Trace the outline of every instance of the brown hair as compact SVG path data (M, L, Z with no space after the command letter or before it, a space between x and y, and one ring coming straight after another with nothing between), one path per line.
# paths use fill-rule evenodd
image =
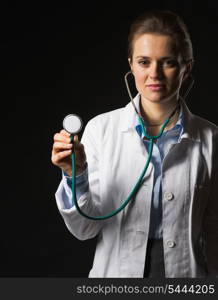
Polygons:
M129 34L128 39L128 57L132 62L133 48L133 43L136 36L147 33L151 33L171 36L174 40L176 49L181 55L184 63L189 62L187 61L193 60L193 51L192 44L188 30L185 24L181 18L176 14L170 11L165 11L167 10L161 11L155 10L153 11L147 11L138 17L131 25Z

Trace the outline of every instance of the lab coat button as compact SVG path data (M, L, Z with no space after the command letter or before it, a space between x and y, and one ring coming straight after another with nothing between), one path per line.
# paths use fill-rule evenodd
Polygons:
M171 192L165 192L164 196L166 200L170 201L171 200L175 197L174 196Z
M170 248L176 247L174 246L176 245L174 241L170 240L167 241L167 246Z

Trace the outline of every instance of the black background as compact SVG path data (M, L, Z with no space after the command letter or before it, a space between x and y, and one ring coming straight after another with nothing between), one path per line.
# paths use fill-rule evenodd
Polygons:
M57 209L54 195L61 178L61 171L52 164L50 159L54 133L61 129L63 117L69 113L77 113L82 117L85 125L89 119L100 113L121 107L130 102L125 88L123 76L128 71L127 54L127 37L130 24L138 14L150 8L169 9L181 15L188 26L193 42L195 61L193 73L195 77L195 85L187 99L188 106L192 112L217 124L217 115L218 111L217 94L218 6L217 1L159 1L84 1L34 2L26 3L17 1L16 6L8 7L6 20L1 27L1 41L0 45L2 53L1 80L2 99L1 104L1 186L0 223L1 229L0 276L9 277L29 276L52 277L86 277L91 267L95 248L95 239L81 242L69 233Z

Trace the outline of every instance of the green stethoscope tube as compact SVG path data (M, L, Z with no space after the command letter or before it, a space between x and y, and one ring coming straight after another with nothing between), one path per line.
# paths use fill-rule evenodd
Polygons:
M166 119L158 135L154 136L152 136L148 135L145 128L143 119L139 116L139 122L142 127L143 132L146 138L150 139L149 148L149 152L147 160L144 168L136 184L130 193L128 197L119 208L106 215L102 216L90 216L84 213L80 208L77 201L76 192L76 171L75 154L73 150L72 155L72 195L73 201L78 211L82 216L92 220L103 220L108 219L112 217L117 214L126 207L126 206L133 198L133 197L137 192L138 191L143 179L148 167L151 160L153 149L154 140L155 140L162 136L164 130L170 120L170 118ZM71 139L73 142L73 135L71 135Z

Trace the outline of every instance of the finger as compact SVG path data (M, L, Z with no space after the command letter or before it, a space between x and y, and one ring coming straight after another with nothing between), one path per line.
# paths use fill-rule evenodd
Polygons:
M64 150L65 148L65 150L70 149L72 149L73 145L70 143L55 142L53 145L53 149L56 151Z
M60 132L60 134L62 134L66 136L66 137L70 137L70 132L69 134L66 130L62 129Z
M54 138L53 138L55 142L63 142L67 143L67 144L71 142L71 141L70 137L68 137L62 134L58 133L57 132L54 136Z
M55 155L52 155L52 161L54 164L58 164L60 161L70 155L72 152L71 150L66 150L61 152L60 152Z

